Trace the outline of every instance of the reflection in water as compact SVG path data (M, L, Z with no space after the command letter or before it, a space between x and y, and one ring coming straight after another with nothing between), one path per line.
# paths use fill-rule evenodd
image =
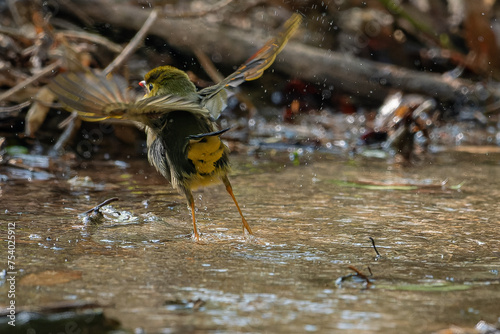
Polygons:
M30 309L65 300L85 300L107 305L105 313L121 322L125 329L143 328L148 332L311 332L386 333L390 332L427 333L453 324L471 327L482 319L494 324L498 316L500 253L500 234L498 227L500 194L499 157L443 153L431 163L404 169L376 161L363 159L347 161L331 156L302 156L303 164L294 166L285 155L267 159L234 158L233 186L245 214L256 233L256 237L242 236L239 217L222 186L203 189L195 195L202 242L196 243L190 238L191 226L183 199L143 162L132 161L129 167L88 168L78 172L78 176L90 178L95 186L78 186L61 179L4 182L0 184L2 208L0 222L16 222L18 278L48 270L83 272L81 278L57 285L19 286L18 305ZM372 272L370 290L360 281L351 280L340 287L334 284L337 278L351 273L350 264L364 273ZM83 220L80 215L111 196L120 198L102 209L103 218L94 223ZM0 304L7 306L6 287L4 283L0 288ZM374 238L382 257L377 257L369 238ZM380 187L380 183L412 186L407 188ZM378 187L364 186L369 180Z

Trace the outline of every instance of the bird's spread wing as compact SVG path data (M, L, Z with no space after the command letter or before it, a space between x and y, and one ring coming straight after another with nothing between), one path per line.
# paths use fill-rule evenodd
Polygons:
M273 63L277 55L284 47L290 38L298 28L302 20L301 14L294 14L291 18L286 21L282 29L278 35L270 40L233 73L217 84L199 91L202 106L209 110L212 116L217 119L225 107L227 99L227 94L226 87L235 87L246 81L254 80L262 76L263 72Z
M143 99L134 103L128 111L128 116L141 115L145 114L149 117L152 117L170 112L176 110L181 110L208 115L207 111L201 108L198 103L175 95L161 95Z
M70 72L58 75L48 86L66 107L77 111L81 118L88 121L98 121L111 118L122 118L140 122L148 126L148 119L155 118L174 110L184 110L196 113L207 114L206 110L202 109L198 103L172 95L165 95L136 100L136 96L129 89L124 79L116 75L107 77L89 72L75 73Z
M60 102L68 108L76 110L83 119L90 121L97 121L112 117L103 112L112 105L115 108L125 107L133 98L122 93L127 91L127 85L124 80L117 76L113 76L108 78L88 72L75 73L73 72L67 72L59 75L50 83L48 87L58 98Z

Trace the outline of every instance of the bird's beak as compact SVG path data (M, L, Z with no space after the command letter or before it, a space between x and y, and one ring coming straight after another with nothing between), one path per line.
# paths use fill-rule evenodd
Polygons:
M142 81L140 81L139 84L145 91L145 94L148 94L149 92L147 88L146 81L144 80Z

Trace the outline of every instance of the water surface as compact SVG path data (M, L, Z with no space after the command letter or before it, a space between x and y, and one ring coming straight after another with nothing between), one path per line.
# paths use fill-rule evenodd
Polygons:
M122 163L91 161L71 175L86 179L69 180L60 176L50 179L11 179L0 184L2 240L6 239L6 223L16 222L17 305L19 309L36 310L57 302L86 301L101 304L107 317L118 320L125 331L151 333L289 333L293 332L350 333L427 333L455 325L472 328L480 319L494 324L500 315L500 234L499 225L500 207L500 155L443 152L411 167L401 167L378 160L359 157L351 160L329 155L301 155L295 165L286 154L232 157L234 171L231 177L235 193L256 236L244 236L238 213L223 186L205 188L195 193L201 243L195 243L190 236L192 227L184 199L143 160L132 160ZM104 209L105 217L100 224L90 224L77 215L113 196L120 199ZM7 307L7 285L3 277L0 288L0 304ZM355 272L349 266L354 267L368 277L340 278ZM369 237L374 239L381 257L377 256ZM3 240L0 249L6 255L7 243ZM42 279L48 275L55 279Z

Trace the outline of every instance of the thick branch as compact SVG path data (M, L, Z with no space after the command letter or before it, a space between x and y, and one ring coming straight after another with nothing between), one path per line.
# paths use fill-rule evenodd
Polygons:
M383 64L313 47L292 41L284 49L273 66L288 75L319 83L333 84L335 89L339 89L370 98L384 98L389 88L427 95L442 101L451 101L467 92L474 92L475 82L459 79L451 80L437 74L409 70L391 65ZM208 25L199 19L161 19L150 29L150 33L161 37L168 41L170 45L185 53L192 54L196 48L207 54L220 56L224 63L232 66L241 64L273 34L269 31L266 36L223 26ZM128 29L139 30L150 13L150 9L141 10L139 8L122 4L118 6L103 4L97 7L90 2L84 2L79 5L87 15L97 21L104 22Z
M392 65L375 62L351 56L347 56L337 52L333 52L296 43L290 43L282 52L281 56L285 61L276 63L275 67L281 71L291 74L289 69L293 69L298 77L314 82L327 82L344 90L375 97L381 93L385 96L387 89L396 89L408 92L421 94L435 98L442 101L451 101L467 92L473 92L475 85L472 81L460 79L449 79L438 74L414 71Z

